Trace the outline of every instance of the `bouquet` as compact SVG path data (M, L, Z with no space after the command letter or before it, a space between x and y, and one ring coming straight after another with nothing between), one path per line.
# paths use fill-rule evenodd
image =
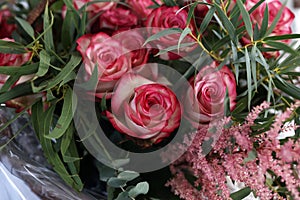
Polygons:
M291 25L295 16L280 0L111 0L19 0L0 3L0 102L2 106L15 108L16 116L0 128L1 132L20 116L28 115L42 148L50 167L62 178L64 182L78 192L84 191L94 195L105 192L107 199L196 199L300 199L300 136L299 127L300 71L299 34L292 34ZM87 177L88 172L96 175Z

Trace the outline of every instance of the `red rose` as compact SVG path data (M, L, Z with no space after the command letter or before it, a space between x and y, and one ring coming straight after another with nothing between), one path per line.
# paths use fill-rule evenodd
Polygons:
M123 49L120 43L104 33L100 33L93 35L85 35L79 38L77 41L78 46L77 49L81 54L83 58L85 70L87 74L87 79L89 79L93 72L96 65L98 68L98 87L97 85L95 96L101 98L106 94L106 98L110 98L113 89L117 81L127 72L131 70L131 62L130 57L125 54Z
M138 23L138 19L136 15L132 14L132 13L130 10L121 8L117 8L109 10L108 10L103 13L100 17L99 25L101 29L121 30L126 30L135 27Z
M226 95L226 90L228 90L228 94L230 101L230 110L233 110L235 106L235 100L237 95L236 90L236 81L233 73L229 69L228 67L224 66L218 71L216 67L216 63L212 63L210 66L206 66L200 70L200 71L196 76L191 79L191 83L192 87L188 89L188 90L184 98L184 106L186 113L186 117L196 129L199 125L199 123L207 123L215 119L224 115L224 102Z
M187 20L188 14L185 10L179 10L179 6L169 7L165 6L161 6L161 7L154 9L147 19L146 24L150 35L154 35L162 30L170 28L176 28L185 29ZM172 46L176 46L180 37L180 33L176 33L162 37L155 41L154 42L158 49L164 49ZM166 54L161 56L162 58L167 60L172 59L177 59L179 58L188 52L192 51L195 47L195 44L187 47L181 47L179 54L176 49L173 54L171 51ZM194 43L195 41L188 35L181 43ZM194 26L190 25L189 27L193 33L194 31Z
M177 99L175 94L169 88L162 84L154 82L139 75L130 73L122 77L116 88L111 100L112 112L107 112L107 116L115 128L119 131L134 138L143 139L147 139L151 141L151 143L158 143L163 139L169 136L179 126L181 117L181 110L179 102Z
M144 20L145 20L148 16L152 11L154 9L150 7L154 5L155 5L152 0L126 0L126 3L129 4L129 5L134 13L138 16L139 19ZM162 3L160 2L162 1L158 0L157 3Z
M0 38L12 37L11 36L12 32L16 29L16 25L14 24L12 24L8 23L8 19L12 17L12 16L9 10L7 9L2 9L4 10L0 10Z
M131 62L133 67L139 66L144 64L147 63L149 56L149 49L146 48L148 47L143 47L145 40L144 36L142 35L141 31L134 29L130 30L121 32L116 32L113 38L120 42L122 46L130 51Z
M108 2L96 2L89 5L86 10L89 12L98 13L102 11L108 10L115 6L116 5L115 1L110 1ZM79 10L81 8L86 4L89 3L93 2L93 0L73 0L74 7Z

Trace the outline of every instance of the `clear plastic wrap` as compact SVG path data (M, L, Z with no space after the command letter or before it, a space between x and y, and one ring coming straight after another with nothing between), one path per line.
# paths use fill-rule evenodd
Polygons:
M28 199L32 200L41 199L53 199L76 200L91 200L96 198L84 192L79 193L65 184L61 178L53 171L52 171L42 153L41 148L31 127L28 126L20 132L12 139L11 139L17 131L22 129L27 122L28 124L28 118L24 117L20 117L17 121L0 133L0 146L3 147L0 151L0 177L1 191L0 189L1 200L6 200L10 199L14 200L23 199ZM0 110L0 124L4 124L6 122L6 118L10 118L12 114L10 110L2 107ZM96 199L106 199L100 197Z

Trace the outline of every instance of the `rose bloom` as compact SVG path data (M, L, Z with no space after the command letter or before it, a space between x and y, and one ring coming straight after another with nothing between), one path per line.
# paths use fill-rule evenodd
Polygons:
M153 35L165 29L174 28L186 29L186 23L188 14L186 10L179 10L179 6L169 7L165 6L161 6L161 7L154 9L148 17L146 22L146 26L148 29L149 35ZM154 42L158 49L163 49L167 48L171 46L176 46L180 37L180 33L176 34L173 34L162 37L154 41ZM177 59L181 57L188 52L192 51L195 47L195 44L187 47L181 47L179 53L176 49L173 54L173 52L169 52L166 54L161 56L162 59L170 60L171 59ZM189 35L182 42L182 44L187 43L196 42ZM193 33L195 29L194 25L189 25L189 27Z
M269 15L268 23L268 27L270 27L276 16L282 7L284 5L278 0L266 0L250 15L251 20L254 26L257 24L259 28L261 27L263 19L266 6L267 5L268 5ZM291 24L292 24L295 17L294 15L289 8L285 7L284 7L283 11L278 21L276 26L270 35L273 36L277 36L281 35L290 34L292 33ZM260 1L258 0L247 0L246 3L246 9L249 10L256 4ZM267 52L263 54L267 57L279 56L279 52ZM250 43L249 36L247 37L242 37L242 41L245 45ZM289 43L290 40L284 40L281 42Z
M100 17L99 24L100 29L122 30L127 30L131 28L133 28L138 25L138 20L137 16L133 14L130 10L118 7L110 10L105 11Z
M77 49L81 54L83 58L85 70L87 74L86 79L89 79L93 72L96 65L98 68L98 85L94 95L99 98L101 98L106 94L106 98L110 98L113 89L117 81L127 72L131 70L131 62L130 57L125 54L123 49L120 43L104 33L100 32L100 33L93 35L84 35L77 40L78 45Z
M131 30L118 32L115 32L113 38L120 42L122 46L130 51L130 55L132 66L133 67L139 66L144 64L147 63L149 56L149 50L147 47L143 47L145 40L144 36L142 35L142 31L136 30L138 29L135 29Z
M137 15L139 19L144 20L148 17L148 15L152 12L153 8L148 8L151 6L155 5L152 0L126 0L126 2L131 8L133 12ZM159 0L155 1L160 4L161 4L161 1Z
M232 111L235 107L236 104L235 101L237 95L236 90L236 81L234 75L227 66L223 66L219 71L216 67L216 63L214 61L210 66L206 66L200 70L198 74L190 80L192 87L188 89L184 97L184 108L186 112L185 114L187 118L195 128L199 127L199 123L208 123L216 118L223 117L224 113L224 103L226 95L226 91L228 90L228 94L230 101L230 110Z
M179 102L177 99L175 94L167 87L163 84L157 83L136 74L128 73L120 81L111 100L111 106L112 112L107 112L107 116L115 128L122 133L137 139L141 139L149 141L152 144L156 144L160 142L165 138L169 137L174 130L179 126L181 118L181 110Z
M16 25L14 24L12 24L8 23L8 19L12 17L11 12L7 9L2 9L4 10L0 10L0 38L12 37L11 36L12 32L16 29Z

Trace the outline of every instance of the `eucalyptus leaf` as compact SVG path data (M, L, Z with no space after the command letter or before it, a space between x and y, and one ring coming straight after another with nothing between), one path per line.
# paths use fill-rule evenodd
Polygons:
M129 181L133 180L139 176L139 173L132 171L125 171L121 172L120 174L118 174L117 178L123 179Z
M112 177L108 179L107 184L112 187L117 188L126 186L127 180L122 179L114 177Z
M146 182L141 182L139 183L133 188L128 192L130 197L134 198L141 194L147 194L149 190L149 184Z
M67 89L64 96L64 101L62 109L61 114L54 128L51 132L50 134L44 136L47 138L51 139L55 138L56 139L61 137L70 127L73 117L72 105L76 107L76 101L73 101L76 99L73 99L73 92L71 88L67 88Z
M3 53L19 54L23 54L28 52L25 47L26 46L24 46L20 44L15 42L2 40L0 38L0 52Z
M50 51L55 50L53 39L52 26L54 24L50 22L53 21L49 17L49 15L48 2L47 2L44 13L44 19L43 24L45 33L44 36L45 45L46 51ZM52 13L50 13L51 18L53 18L53 17Z
M30 24L28 22L21 18L17 17L16 18L17 22L18 22L28 35L34 40L35 40L34 31L34 30Z

